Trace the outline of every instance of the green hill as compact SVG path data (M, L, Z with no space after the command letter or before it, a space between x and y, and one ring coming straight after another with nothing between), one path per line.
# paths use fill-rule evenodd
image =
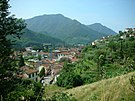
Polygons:
M97 23L93 23L95 24L88 25L88 27L96 31L107 34L112 34L113 35L117 33L115 32L111 29L107 27L102 25L103 24Z
M23 33L24 31L23 35L22 35L20 40L17 40L16 44L18 44L15 46L20 47L35 46L42 46L44 42L45 43L53 43L51 44L56 46L60 45L64 45L65 42L60 40L61 39L54 38L50 36L38 33L32 31L28 29L24 29Z
M135 72L134 72L124 75L116 77L110 79L106 79L101 81L86 85L82 86L67 90L64 92L67 92L77 99L77 101L135 101L135 97L133 92L132 92L130 88L131 88L130 82L129 79L134 73L135 75Z
M76 20L73 20L64 16L60 14L53 14L51 15L43 15L34 17L30 19L28 19L26 20L27 26L27 28L33 31L37 32L41 32L41 33L49 35L60 39L66 42L71 44L80 43L87 43L93 41L98 38L101 38L102 36L106 36L106 34L99 32L96 31L91 29L85 25L82 24Z

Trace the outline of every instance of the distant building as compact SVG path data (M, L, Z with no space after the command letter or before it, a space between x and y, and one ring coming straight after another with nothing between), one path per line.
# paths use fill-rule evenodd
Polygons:
M58 60L59 60L63 57L69 57L70 53L69 55L69 52L59 52L61 53L57 53Z
M38 81L38 70L32 69L31 68L27 66L24 66L19 69L23 72L19 74L19 77L26 78L28 78L35 81Z
M32 47L26 47L25 50L28 51L32 51Z
M97 44L94 42L91 43L92 47L93 46Z
M125 30L123 31L127 32L131 30L131 31L135 31L135 28L125 28Z

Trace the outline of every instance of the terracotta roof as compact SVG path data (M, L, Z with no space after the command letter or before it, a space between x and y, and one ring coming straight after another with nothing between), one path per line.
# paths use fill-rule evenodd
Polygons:
M41 52L38 54L51 54L48 52Z
M45 59L41 61L44 63L52 64L56 61L53 59L53 60Z
M48 67L51 65L49 64L43 64L40 66Z
M25 73L30 74L38 72L38 70L29 69L25 71L27 72Z
M59 69L63 67L63 65L58 64L54 64L53 68L55 69Z
M64 54L68 55L70 53L68 52L61 52L57 54Z
M21 75L17 75L17 77L22 78L28 78L27 74L19 74Z
M22 71L26 72L26 74L30 74L38 72L38 70L32 69L31 68L27 66L24 66L19 69L24 70Z

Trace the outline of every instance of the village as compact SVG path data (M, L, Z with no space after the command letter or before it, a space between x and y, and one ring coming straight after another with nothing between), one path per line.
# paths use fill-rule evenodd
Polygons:
M18 72L17 76L23 78L28 78L32 80L41 82L43 85L48 84L52 84L56 83L57 78L60 74L60 70L61 71L65 61L72 63L79 60L78 56L80 55L81 51L84 47L84 45L78 45L78 47L68 48L62 47L62 48L60 47L56 49L52 49L52 47L51 43L44 43L43 46L44 46L44 50L48 50L49 51L45 52L42 50L35 50L31 47L26 47L24 52L16 52L15 54L16 56L20 56L20 54L21 54L24 60L24 65L19 68L20 71ZM105 37L100 38L102 39L98 39L90 43L93 47L96 47L97 44L102 43L108 44L108 38L112 36L107 36ZM120 37L121 40L125 39L129 37L134 37L135 35L133 34L129 34L131 35L126 34L126 32L133 31L135 30L134 28L132 29L130 28L126 28L122 33L123 33ZM44 73L41 73L42 72Z
M79 60L78 57L80 53L84 46L82 45L79 46L74 48L64 48L66 47L56 49L52 49L52 45L50 43L46 43L43 45L45 50L48 50L48 52L44 52L43 50L35 50L31 47L27 47L26 46L25 51L21 52L15 52L15 56L19 57L22 56L24 63L20 68L19 66L19 72L18 70L17 76L20 78L26 79L30 79L35 81L37 82L41 82L43 85L48 84L54 84L56 82L58 75L59 77L60 71L61 71L65 61L72 63ZM19 60L20 62L20 59Z
M43 85L48 84L52 84L56 83L57 77L59 76L60 72L61 71L65 61L72 63L79 60L79 58L78 57L82 50L84 46L82 45L78 45L78 47L68 48L63 47L63 48L60 47L56 49L52 49L52 47L51 43L45 43L43 44L44 50L48 50L49 51L45 52L42 50L35 50L31 47L26 47L24 52L16 52L15 55L17 56L21 54L24 60L24 65L19 68L20 71L17 75L22 78L27 78L31 79L35 81L40 81ZM97 44L102 43L108 44L108 38L112 36L107 36L105 37L101 37L103 38L94 41L90 43L93 47L96 47ZM123 33L120 37L120 39L125 39L129 37L134 37L134 35L132 34L129 35L125 32L134 31L135 29L133 28L134 29L128 28L127 28L121 33ZM39 77L39 74L43 71L45 72L43 73Z

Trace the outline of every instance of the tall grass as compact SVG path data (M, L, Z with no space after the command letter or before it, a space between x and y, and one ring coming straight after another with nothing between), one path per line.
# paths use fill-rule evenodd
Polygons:
M131 85L129 79L134 73L135 75L135 72L134 72L124 75L109 79L104 80L90 84L79 87L78 87L71 89L70 89L65 92L69 92L68 93L73 95L78 101L135 101L135 93L131 91Z

